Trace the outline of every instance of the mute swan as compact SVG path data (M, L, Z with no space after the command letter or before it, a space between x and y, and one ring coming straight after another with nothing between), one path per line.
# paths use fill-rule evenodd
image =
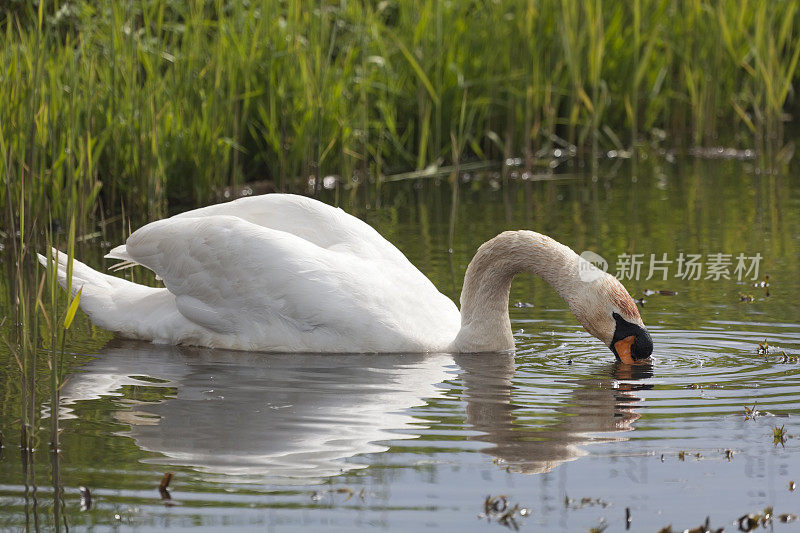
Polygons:
M169 344L184 344L254 351L308 352L495 352L515 349L508 311L509 290L513 276L526 270L542 277L563 298L581 325L608 346L619 360L628 363L651 356L652 341L628 292L614 276L594 268L565 245L533 231L506 231L482 245L467 268L461 298L461 311L394 247L367 224L341 210L309 198L285 194L267 194L198 209L147 224L105 256L123 261L119 266L144 265L164 281L165 288L151 288L98 272L73 260L73 293L83 286L79 305L96 325L128 337ZM66 286L67 255L55 252L61 286Z

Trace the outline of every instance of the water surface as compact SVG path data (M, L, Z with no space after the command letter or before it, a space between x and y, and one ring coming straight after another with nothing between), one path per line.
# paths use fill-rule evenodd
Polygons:
M41 436L31 463L19 451L19 376L10 353L0 346L0 415L5 446L0 457L0 528L55 528L56 486L64 489L58 527L153 530L189 528L286 531L384 529L498 530L504 526L479 518L487 495L503 495L531 511L517 522L524 530L581 531L607 523L611 532L625 530L625 509L630 509L632 531L655 531L669 524L679 530L700 525L708 515L713 526L732 530L737 517L772 505L776 513L799 513L800 491L789 491L790 481L800 482L800 365L791 357L800 354L800 186L785 177L760 175L738 162L644 165L633 180L626 169L607 169L597 182L582 178L548 183L471 181L462 186L452 249L449 254L449 192L444 186L403 184L387 185L379 208L371 197L369 209L353 209L396 245L447 294L457 299L466 265L479 244L504 229L528 228L544 232L580 251L590 249L608 259L613 271L619 254L652 253L675 260L679 254L762 254L758 280L676 279L673 265L667 280L624 280L632 296L646 298L641 312L656 345L652 364L633 368L615 364L611 352L579 327L557 295L534 276L519 276L512 289L510 312L518 351L513 355L394 354L386 355L255 354L188 347L170 347L115 339L79 318L69 348L70 377L62 392L62 450L57 456L47 452L47 410L42 407ZM95 266L103 265L93 243L77 252ZM175 473L167 495L159 493L158 484L166 470ZM81 510L81 485L92 490L91 508ZM783 426L787 436L783 444L773 441L773 428ZM770 290L754 286L764 273L770 275ZM766 338L770 347L765 357L757 349ZM776 523L776 530L795 530L797 525ZM675 295L643 294L658 289L674 291ZM745 406L758 410L758 417L746 417Z

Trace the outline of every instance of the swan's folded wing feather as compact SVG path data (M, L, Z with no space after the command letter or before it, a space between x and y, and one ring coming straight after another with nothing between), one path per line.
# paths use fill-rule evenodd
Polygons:
M383 258L398 261L407 261L404 255L373 228L361 220L337 208L307 197L289 194L267 194L239 199L233 201L201 208L175 215L171 218L198 218L223 215L234 216L263 227L277 230L292 234L326 249L341 249L366 258Z
M306 340L312 337L298 332L328 331L347 342L347 335L368 331L390 344L393 336L402 336L407 331L417 331L417 322L426 327L444 312L457 315L454 305L437 291L429 281L412 266L381 259L369 260L340 251L326 249L293 234L253 224L238 217L213 215L200 218L171 218L151 223L133 233L127 241L127 254L136 262L151 269L162 278L168 290L174 294L179 311L188 319L216 332L238 335L256 335L260 329L271 328L265 336L271 339ZM441 308L429 304L441 301Z

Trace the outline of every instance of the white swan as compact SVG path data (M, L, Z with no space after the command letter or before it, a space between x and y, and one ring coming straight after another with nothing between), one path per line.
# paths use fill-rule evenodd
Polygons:
M652 342L633 300L616 278L592 267L569 248L546 236L530 231L504 232L481 246L467 269L461 297L461 312L396 248L363 221L311 198L285 194L269 194L206 207L147 224L105 256L150 268L164 282L165 288L147 287L95 271L78 261L73 261L73 294L82 286L80 306L95 324L129 337L171 344L186 344L244 350L300 352L497 352L515 348L507 306L512 277L527 270L540 276L556 290L585 329L607 345L625 363L651 356ZM66 287L66 254L56 252L59 282Z

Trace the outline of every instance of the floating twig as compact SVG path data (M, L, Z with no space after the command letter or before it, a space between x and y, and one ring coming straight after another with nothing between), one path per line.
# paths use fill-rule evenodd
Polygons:
M79 486L80 496L80 507L81 511L87 511L91 509L92 505L92 498L90 490L84 486Z
M159 491L161 495L162 500L170 500L171 496L168 490L169 485L173 476L173 472L166 472L163 476L159 485Z
M725 456L729 463L730 462L731 462L734 455L734 454L733 450L729 449L726 449L725 452Z

